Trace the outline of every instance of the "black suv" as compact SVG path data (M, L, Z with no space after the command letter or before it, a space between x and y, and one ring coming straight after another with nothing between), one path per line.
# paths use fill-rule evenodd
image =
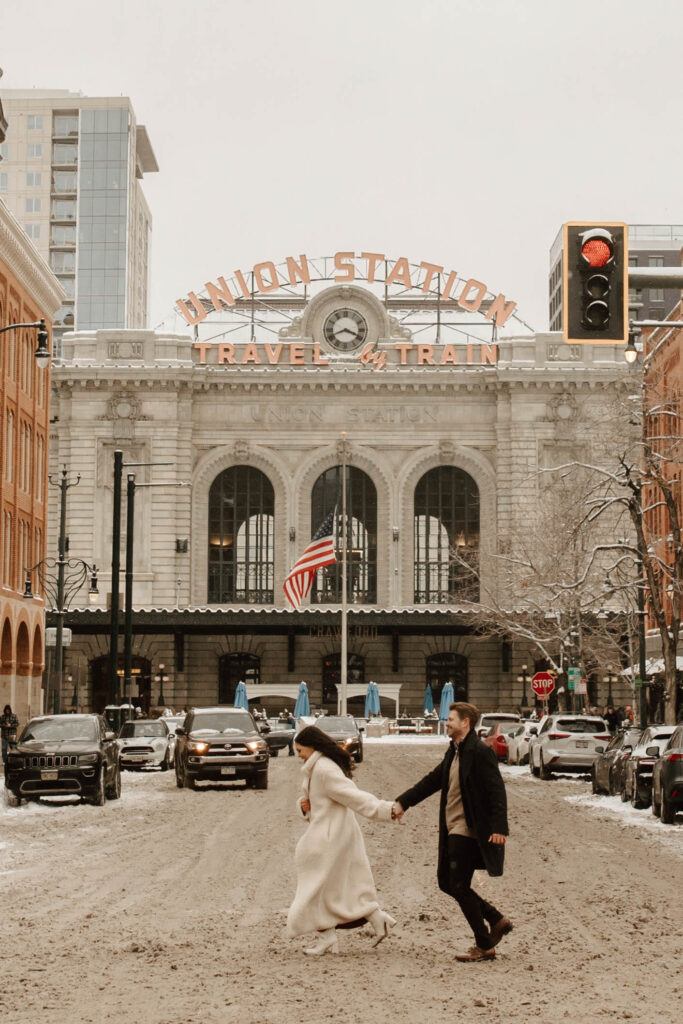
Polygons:
M351 755L357 764L363 761L363 744L362 735L355 722L351 716L325 716L318 717L315 721L315 725L326 733Z
M251 714L242 708L220 707L196 708L188 712L182 727L176 729L175 769L177 787L194 789L197 781L217 781L244 780L258 789L267 789L269 753L267 742L263 739Z
M117 799L121 791L119 752L114 733L107 731L105 720L100 716L93 714L64 714L37 717L28 722L15 745L9 750L5 770L5 786L9 803L16 806L24 799L30 800L52 795L77 795L98 806L104 805L106 798Z

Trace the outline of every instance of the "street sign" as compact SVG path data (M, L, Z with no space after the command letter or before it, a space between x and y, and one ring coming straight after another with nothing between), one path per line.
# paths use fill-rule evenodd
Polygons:
M45 632L45 646L52 647L56 646L56 637L57 631L56 627L46 627ZM62 646L69 646L72 641L72 630L68 627L63 627L62 638Z
M578 683L580 685L581 677L581 671L580 667L571 667L567 669L568 683L568 691L575 691Z
M553 675L548 672L538 672L532 677L531 684L532 689L540 698L545 700L555 688L555 681Z

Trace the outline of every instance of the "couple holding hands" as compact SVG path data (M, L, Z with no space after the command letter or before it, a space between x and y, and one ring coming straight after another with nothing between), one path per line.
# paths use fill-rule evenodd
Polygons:
M295 859L297 890L286 921L290 937L317 931L317 943L303 951L311 956L338 951L338 931L370 923L376 946L387 937L396 920L379 907L373 877L356 814L378 821L400 821L406 810L440 791L438 886L457 901L474 935L474 946L455 958L463 962L495 959L495 946L512 928L512 922L470 888L474 871L483 868L492 876L502 876L505 844L508 833L506 791L493 750L478 739L473 728L480 714L474 705L458 702L451 704L446 729L451 742L441 763L392 803L358 789L351 778L352 764L350 756L320 729L310 725L301 730L295 738L295 750L302 761L303 793L298 806L310 825L296 846Z

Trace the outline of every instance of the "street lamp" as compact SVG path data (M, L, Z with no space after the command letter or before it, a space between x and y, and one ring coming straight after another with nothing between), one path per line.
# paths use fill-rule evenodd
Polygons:
M525 663L521 668L521 673L517 677L517 682L522 685L521 708L527 708L527 686L531 681L531 677L528 673L528 667Z
M165 700L163 690L164 681L168 680L168 674L164 671L165 667L161 662L158 667L158 672L154 677L154 681L159 684L159 694L157 706L161 707L165 707Z
M16 329L29 328L33 328L37 329L37 346L34 356L37 365L40 370L45 369L49 363L50 359L50 352L48 346L48 339L49 337L45 321L42 317L38 322L10 324L0 329L0 334Z
M72 674L67 674L65 678L67 689L73 680L74 686L71 701L71 705L72 709L77 710L78 704L77 683L73 679Z
M618 676L614 670L614 666L610 665L607 667L607 671L602 681L608 686L607 705L613 708L614 702L612 691L612 686L618 682Z

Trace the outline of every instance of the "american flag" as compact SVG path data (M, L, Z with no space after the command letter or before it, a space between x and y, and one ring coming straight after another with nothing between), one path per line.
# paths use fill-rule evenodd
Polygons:
M336 561L334 535L334 527L336 512L336 507L324 520L314 535L311 541L298 559L285 579L283 587L286 596L294 608L299 608L302 600L309 594L316 571L320 568Z

